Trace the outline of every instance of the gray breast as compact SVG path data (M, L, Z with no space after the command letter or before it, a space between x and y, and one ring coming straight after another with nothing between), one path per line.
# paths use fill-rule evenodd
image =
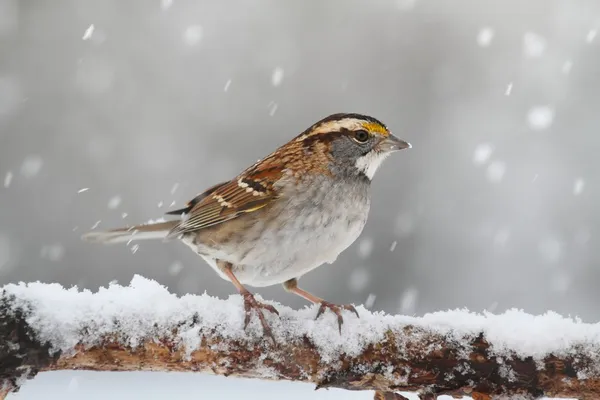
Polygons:
M272 210L277 217L258 223L251 228L250 236L258 237L251 247L249 242L241 253L244 256L234 262L236 275L241 282L254 286L266 286L284 282L289 279L298 277L325 263L332 263L340 253L353 243L362 231L367 219L370 201L369 196L369 182L362 179L333 180L327 177L320 177L307 184L293 185L285 182L281 184L282 201Z

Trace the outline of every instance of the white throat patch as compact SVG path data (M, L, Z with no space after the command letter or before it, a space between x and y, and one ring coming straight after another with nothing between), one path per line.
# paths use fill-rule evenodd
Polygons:
M357 159L355 164L356 168L363 172L371 181L375 173L385 159L389 156L390 152L383 152L371 151L363 156Z

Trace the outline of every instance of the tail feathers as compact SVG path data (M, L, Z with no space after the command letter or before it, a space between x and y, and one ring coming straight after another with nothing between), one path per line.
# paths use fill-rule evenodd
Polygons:
M132 241L155 239L166 239L169 231L175 227L180 221L169 221L159 223L133 226L128 228L121 228L108 231L89 232L83 235L82 234L82 239L89 242L108 244L124 243Z

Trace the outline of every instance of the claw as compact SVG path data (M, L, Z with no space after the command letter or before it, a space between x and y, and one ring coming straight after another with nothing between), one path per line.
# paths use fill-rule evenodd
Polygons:
M337 305L330 303L326 301L322 301L315 319L318 319L323 313L327 309L331 310L335 314L337 315L338 327L341 335L341 328L343 323L343 319L342 315L341 310L347 310L353 312L359 319L359 315L357 311L354 306L350 305Z
M264 334L270 337L274 344L276 344L276 342L271 329L266 320L262 311L263 309L271 312L277 315L279 315L278 311L271 305L265 304L257 301L252 293L248 292L243 294L245 314L246 313L244 321L244 329L246 329L250 321L251 315L252 310L255 310L258 317L262 325Z

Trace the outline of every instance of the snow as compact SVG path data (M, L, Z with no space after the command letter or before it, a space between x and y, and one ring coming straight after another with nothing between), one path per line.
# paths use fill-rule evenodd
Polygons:
M21 166L21 175L27 178L32 178L39 174L43 165L43 159L38 155L28 155L24 160Z
M588 43L592 43L597 35L597 30L595 29L593 29L589 31L586 36L586 42Z
M228 91L230 86L232 82L232 81L230 78L225 84L224 88L224 92L227 92Z
M365 307L369 309L372 308L374 304L376 299L376 295L372 293L370 293L367 298L365 302Z
M543 55L547 47L547 42L545 38L540 35L533 32L526 32L523 38L523 51L526 56L530 58L537 58Z
M506 163L502 161L494 161L490 163L486 171L486 175L489 181L496 183L502 181L503 178L506 172Z
M272 85L276 87L280 85L282 83L284 75L284 69L280 67L276 67L273 71L272 73L271 80Z
M562 68L562 72L565 74L569 74L572 68L573 64L574 63L570 60L568 60L564 62Z
M42 258L47 259L51 261L56 262L60 261L64 257L65 251L64 246L59 243L48 245L44 245L41 250L40 255Z
M512 92L513 84L511 81L507 86L506 91L505 89L505 94L506 96L510 96L511 92Z
M358 254L361 259L367 259L372 253L374 246L374 242L372 238L366 237L360 241L360 242L358 246Z
M83 193L88 191L90 189L88 188L82 188L80 189L79 189L77 193Z
M94 28L94 24L91 24L86 30L83 35L82 40L87 40L91 38L94 32L95 26Z
M585 186L585 182L583 178L577 178L574 183L573 188L573 194L577 196L581 194L582 193Z
M134 348L147 339L159 335L170 336L189 354L197 348L203 335L215 335L232 340L265 343L260 325L254 317L247 330L242 329L244 317L242 298L237 294L223 300L204 294L178 297L156 282L136 275L128 287L113 283L95 293L88 290L79 291L76 287L66 289L58 284L29 283L11 284L4 286L5 295L14 295L16 306L32 310L26 319L42 341L49 341L52 349L71 354L75 345L81 342L85 347L99 343L104 336L115 331L115 320L119 327L118 334L121 341ZM339 334L335 317L331 312L316 320L317 305L297 310L266 300L278 309L280 317L267 313L266 317L277 341L290 343L299 342L306 336L319 351L324 363L336 361L344 353L350 357L359 355L367 345L383 340L388 330L400 333L405 326L411 325L445 336L467 350L470 341L482 332L491 346L489 354L501 357L532 357L537 361L552 353L558 357L570 355L577 346L595 360L600 357L600 324L584 323L578 319L567 318L551 312L535 316L514 308L496 316L488 312L481 314L462 309L431 313L418 317L398 315L394 316L380 312L372 313L362 306L357 306L360 319L346 311L342 333ZM417 294L416 289L409 289L404 296L405 309L414 308ZM184 322L193 320L195 315L198 322L193 325ZM179 326L178 333L172 333L170 327ZM87 335L81 335L85 326ZM583 373L599 371L578 371ZM403 352L401 342L399 352Z
M528 111L527 117L527 121L530 128L534 130L543 130L548 128L552 124L554 117L554 112L552 108L548 106L535 106Z
M414 314L418 293L417 289L412 287L403 292L400 301L400 312L403 314Z
M186 28L183 35L183 42L189 46L194 46L198 44L201 40L203 35L203 28L199 25L191 25Z
M10 186L13 178L13 175L12 171L8 171L5 176L4 181L4 187L7 188Z
M121 203L122 200L120 196L116 195L109 199L107 206L110 209L114 209L118 208Z
M476 165L482 165L488 162L492 154L494 149L492 145L488 143L482 143L477 145L474 151L473 156L473 163Z
M480 30L477 36L477 41L478 45L482 47L489 47L494 37L494 30L490 27L485 27Z
M368 270L364 268L360 268L353 270L349 277L349 283L348 285L350 290L354 292L361 292L366 289L370 281L370 274Z
M393 252L395 249L397 245L397 241L393 241L389 249L390 252Z
M161 0L160 3L161 9L165 10L169 9L172 5L173 4L173 0Z

